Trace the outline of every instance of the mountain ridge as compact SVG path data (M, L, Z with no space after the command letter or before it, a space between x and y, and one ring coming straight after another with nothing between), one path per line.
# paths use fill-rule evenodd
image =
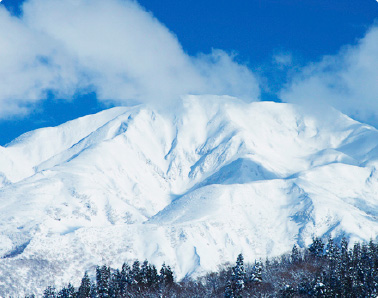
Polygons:
M4 257L0 262L0 273L7 276L0 284L0 295L25 293L25 289L42 292L44 286L56 282L58 287L69 280L78 283L83 271L103 262L117 267L125 260L146 259L158 265L165 262L174 267L178 278L214 270L223 263L233 261L241 251L248 260L285 253L296 243L302 246L309 244L312 236L349 235L351 240L367 240L378 235L378 205L376 200L378 192L378 132L375 128L355 121L335 110L320 112L289 104L266 102L246 103L232 97L204 96L187 96L175 114L166 113L146 105L115 108L71 121L58 127L40 129L22 136L4 147L0 147L0 209L0 255ZM23 284L15 288L10 281L18 276L8 270L15 266L23 272ZM56 272L54 281L43 273L44 265ZM41 272L33 276L34 268L40 268Z

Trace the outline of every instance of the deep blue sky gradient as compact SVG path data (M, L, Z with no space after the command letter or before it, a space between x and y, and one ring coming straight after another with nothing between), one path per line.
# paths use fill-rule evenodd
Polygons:
M320 60L322 56L336 54L342 46L356 43L364 34L378 16L378 3L374 0L235 0L231 1L217 0L194 0L188 1L166 0L138 0L140 4L153 13L155 17L175 34L186 52L191 55L199 53L208 53L214 48L237 53L237 60L248 65L251 69L258 72L264 79L267 88L263 90L262 99L267 100L279 100L275 94L287 80L289 69L278 69L272 61L274 55L282 53L292 54L296 67ZM105 106L97 102L95 94L81 95L73 101L64 101L51 98L41 102L30 115L0 121L0 146L5 144L24 132L47 126L54 126L75 118L102 110ZM4 0L0 5L4 5L15 15L20 14L20 0Z
M324 54L335 54L343 44L355 43L357 37L362 37L367 29L378 15L378 4L373 0L248 0L220 1L209 0L205 1L141 0L138 2L152 13L173 32L177 35L183 47L189 54L194 55L199 52L208 52L213 48L218 48L230 51L234 50L240 54L240 59L249 61L253 64L258 64L270 59L272 54L278 51L288 51L296 53L304 60L313 60Z

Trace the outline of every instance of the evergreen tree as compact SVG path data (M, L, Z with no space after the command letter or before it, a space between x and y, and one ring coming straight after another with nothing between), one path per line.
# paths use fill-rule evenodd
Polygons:
M224 297L227 298L233 298L235 297L233 292L232 285L230 280L228 280L227 283L225 290Z
M173 284L174 280L173 272L170 266L169 265L166 267L164 279L166 284L170 285Z
M71 298L77 297L76 296L76 292L74 287L70 282L67 287L67 292L68 296L66 297Z
M252 270L251 278L249 279L253 282L257 282L258 283L262 282L262 276L263 266L261 261L255 261L255 264Z
M309 248L309 252L310 252L312 256L317 257L321 257L323 256L324 248L324 244L320 237L315 237L314 239L313 237L313 242L310 246Z
M300 261L301 260L301 256L298 248L296 244L295 243L292 249L291 257L290 260L291 258L291 263L296 263Z
M325 251L325 255L328 261L328 271L333 273L326 276L327 284L327 288L326 290L328 295L333 296L337 295L337 293L340 294L338 291L339 286L341 278L340 265L339 267L340 259L340 251L338 247L334 242L333 238L330 236L328 239L328 243L327 243Z
M160 273L159 278L161 282L162 283L164 284L165 275L166 267L165 263L163 263L159 273Z
M132 283L131 269L129 265L125 263L122 266L121 275L120 286L120 290L122 294L126 293L127 287L131 285Z
M50 286L48 287L44 290L43 297L46 298L56 298L57 296L55 291L55 287Z
M153 265L152 265L148 267L147 276L148 284L151 285L156 285L158 283L159 279L159 278L156 267Z
M374 290L371 290L372 296L377 296L378 292L374 289L378 289L378 279L377 281L378 275L377 269L378 267L378 253L377 248L372 239L369 241L368 248L368 266L370 270L368 275L369 287Z
M331 236L328 238L328 242L327 244L325 253L327 258L331 261L332 264L336 265L336 261L338 258L340 253L339 248L335 244L333 239Z
M162 284L166 286L166 285L170 285L174 283L174 278L173 273L169 265L167 267L164 262L161 268L160 273L160 274L159 278Z
M244 286L245 276L244 259L242 254L239 254L237 258L236 264L232 269L231 281L234 295L236 297L241 297Z
M145 260L142 265L140 271L140 281L143 285L147 285L148 283L148 277L149 265L147 260Z
M74 288L70 282L69 285L66 287L65 287L58 293L57 298L72 298L76 297L76 293Z
M351 262L353 270L352 273L352 292L356 295L362 295L364 291L365 276L364 271L362 259L362 255L361 244L359 243L355 243L353 248L352 255L352 262Z
M373 283L371 278L372 276L372 268L369 255L369 249L367 244L363 243L361 247L361 259L360 264L363 275L363 280L362 291L365 296L369 293L370 293L370 289L372 288Z
M95 283L93 282L91 282L91 285L90 290L91 288L90 297L93 298L98 298L99 296L97 291L97 287Z
M88 275L87 271L86 271L83 278L82 279L81 284L78 290L78 298L90 298L91 287L91 283L89 278Z
M351 257L350 253L348 249L348 242L346 238L343 238L341 242L340 253L340 259L339 263L340 269L340 277L341 275L340 283L339 288L340 286L340 294L342 297L346 297L352 293L352 272L353 268L351 262Z
M121 282L122 278L121 273L117 268L111 275L110 279L109 288L109 296L112 297L117 297L121 296L122 293L121 288Z
M96 270L97 293L100 298L105 298L109 297L109 293L110 275L110 268L104 265L101 267L97 267Z
M137 259L133 264L132 266L131 273L132 284L139 284L141 282L140 267L140 263Z

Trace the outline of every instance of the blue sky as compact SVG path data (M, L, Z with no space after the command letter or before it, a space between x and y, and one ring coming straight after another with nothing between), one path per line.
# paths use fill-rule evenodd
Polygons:
M183 93L204 93L229 94L248 100L271 100L309 104L329 104L359 120L377 125L378 98L376 89L378 84L377 49L378 45L377 32L378 3L373 0L306 0L286 0L182 1L140 0L138 5L127 0L95 1L80 0L76 1L62 0L31 0L21 9L22 1L3 0L0 5L0 43L6 46L0 52L0 88L7 91L0 92L0 146L5 144L22 133L40 127L57 125L71 119L115 105L139 102L168 105Z

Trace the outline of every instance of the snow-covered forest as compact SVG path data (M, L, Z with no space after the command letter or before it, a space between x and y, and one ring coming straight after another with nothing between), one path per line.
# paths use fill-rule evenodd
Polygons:
M160 270L146 260L142 262L135 260L132 264L124 263L121 269L111 268L105 265L96 267L95 272L85 272L80 287L75 288L70 284L62 289L56 289L52 286L45 289L44 294L45 298L98 297L262 297L376 297L378 289L378 243L371 241L367 243L356 243L349 248L345 237L338 243L331 238L325 243L319 238L314 238L312 243L308 248L299 249L295 244L291 253L270 259L262 260L257 260L253 263L245 262L243 255L239 254L235 264L229 264L222 266L218 272L210 273L197 279L185 278L181 281L175 281L175 274L169 265L163 264Z

